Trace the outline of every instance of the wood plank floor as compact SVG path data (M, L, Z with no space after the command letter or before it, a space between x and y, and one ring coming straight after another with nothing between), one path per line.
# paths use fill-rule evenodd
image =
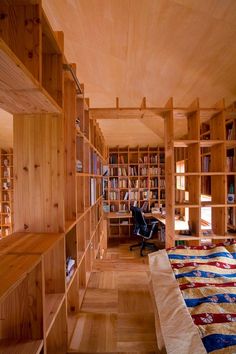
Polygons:
M139 250L130 252L128 243L119 243L115 240L109 247L103 260L96 260L90 279L88 288L83 301L80 314L75 317L73 323L74 328L70 341L69 349L68 353L84 353L151 354L164 354L165 351L159 352L157 348L153 308L149 291L148 282L149 271L147 262L148 258L139 256Z

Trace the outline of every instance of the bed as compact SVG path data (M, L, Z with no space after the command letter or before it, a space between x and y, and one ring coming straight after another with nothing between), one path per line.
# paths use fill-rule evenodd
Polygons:
M149 254L149 259L151 279L151 287L155 306L156 328L159 349L165 347L168 354L203 354L207 353L218 354L225 353L229 354L236 353L236 240L226 242L212 246L198 246L194 247L180 246L166 250L162 250Z

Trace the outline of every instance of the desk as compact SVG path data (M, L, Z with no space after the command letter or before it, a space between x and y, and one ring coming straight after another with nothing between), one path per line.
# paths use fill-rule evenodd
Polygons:
M132 221L131 222L132 217L132 213L126 212L110 212L104 214L107 221L107 235L108 239L112 237L132 236L134 225ZM165 241L165 229L166 219L159 213L144 213L145 218L153 218L160 222L160 227L160 238L159 236L160 241ZM187 222L182 220L177 219L175 222L175 230L178 231L189 230L189 226Z
M175 229L176 231L189 230L189 226L187 222L185 221L176 219L175 222ZM166 219L160 214L152 214L154 218L156 218L164 227L166 223Z
M132 220L132 213L126 212L128 213L118 212L111 212L107 213L104 213L104 216L107 222L107 237L108 239L112 237L125 237L130 236L133 234L134 224ZM156 214L148 213L144 213L145 218L155 218L156 220Z

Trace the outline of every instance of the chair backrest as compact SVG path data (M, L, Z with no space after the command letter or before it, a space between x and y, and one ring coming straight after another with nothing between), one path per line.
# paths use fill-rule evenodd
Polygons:
M141 209L137 207L131 206L130 208L132 212L132 215L134 219L135 223L135 228L134 232L136 233L139 229L142 232L147 232L148 227L144 217Z

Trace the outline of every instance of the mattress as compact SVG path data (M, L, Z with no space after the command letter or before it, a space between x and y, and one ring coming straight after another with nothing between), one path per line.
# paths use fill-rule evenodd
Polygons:
M203 246L193 247L181 246L149 254L149 261L151 273L151 282L156 312L157 336L159 348L165 346L168 354L197 354L208 353L217 354L224 353L231 354L236 353L236 240L212 246Z

